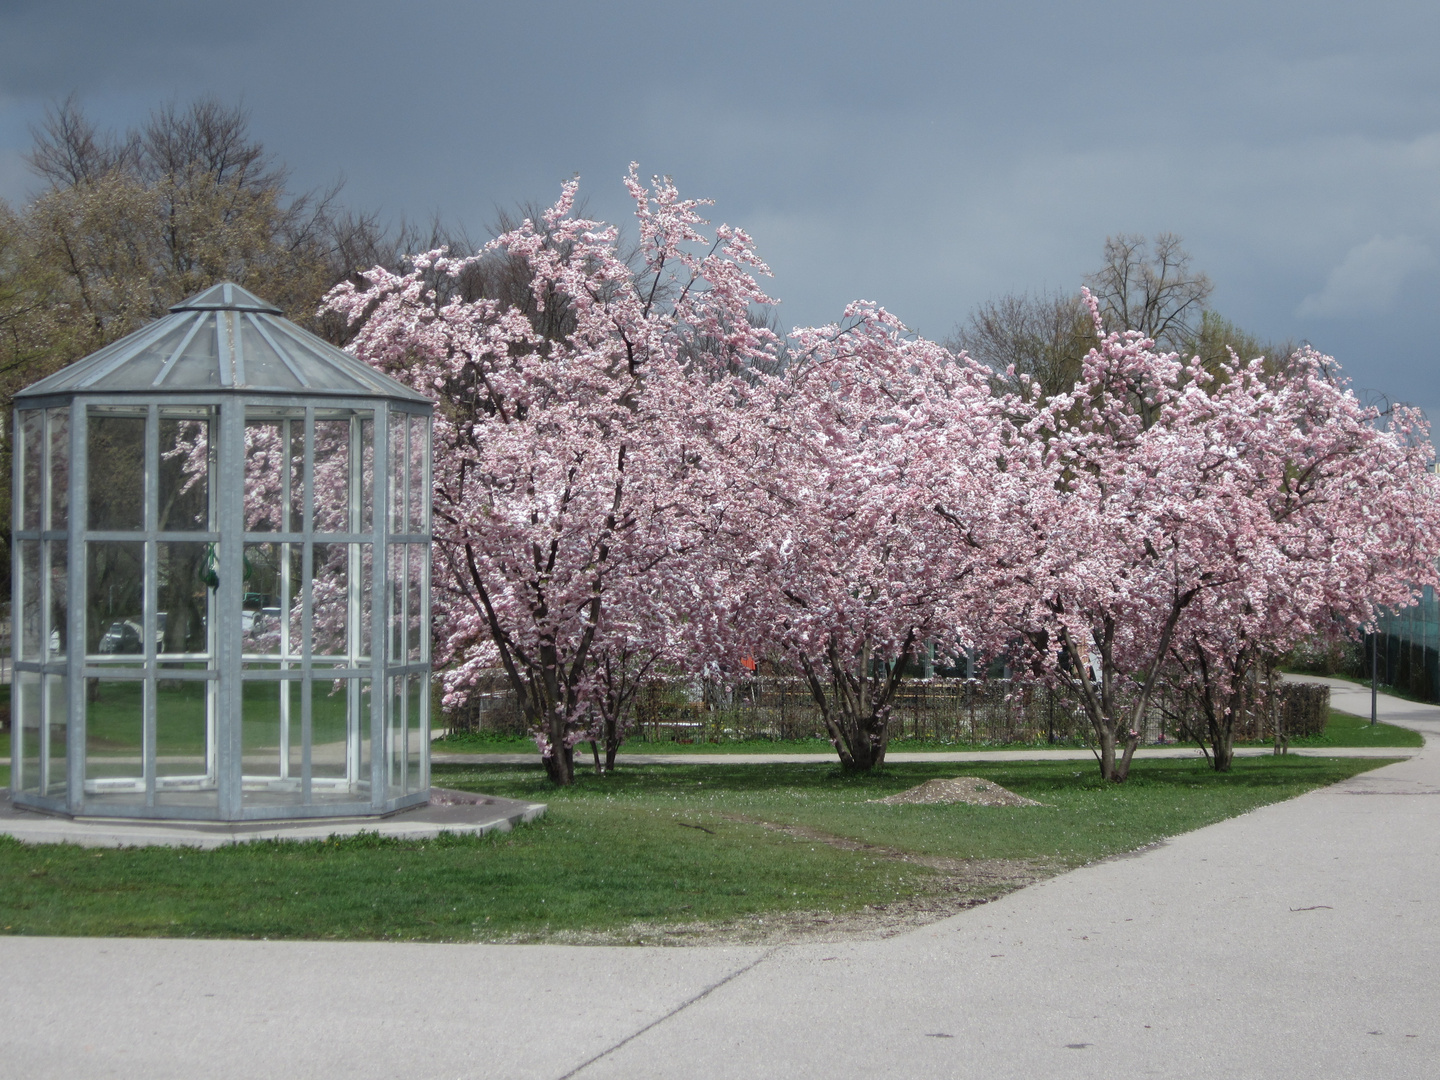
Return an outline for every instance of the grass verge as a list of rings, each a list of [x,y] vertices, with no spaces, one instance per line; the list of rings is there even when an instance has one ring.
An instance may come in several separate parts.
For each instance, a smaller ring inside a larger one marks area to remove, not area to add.
[[[211,851],[161,848],[98,850],[65,845],[26,845],[0,837],[0,929],[17,934],[464,941],[527,940],[675,940],[663,928],[689,928],[704,941],[707,929],[775,919],[917,910],[924,922],[1030,880],[1181,833],[1376,767],[1384,761],[1286,757],[1239,760],[1230,775],[1215,774],[1197,759],[1139,762],[1126,785],[1104,785],[1085,762],[976,763],[962,768],[1044,804],[1028,808],[879,804],[871,801],[959,771],[954,764],[893,764],[875,775],[849,776],[829,764],[628,765],[605,779],[582,774],[573,788],[556,791],[533,766],[436,766],[435,784],[548,802],[547,818],[506,835],[402,843],[373,836],[308,843],[264,842]]]
[[[1292,739],[1290,745],[1294,747],[1347,748],[1361,747],[1396,748],[1418,748],[1424,745],[1424,738],[1419,732],[1381,722],[1372,725],[1368,719],[1331,709],[1323,734]]]

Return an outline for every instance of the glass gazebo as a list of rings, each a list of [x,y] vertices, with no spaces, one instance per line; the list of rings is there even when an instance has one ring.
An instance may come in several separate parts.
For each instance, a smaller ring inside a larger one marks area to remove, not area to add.
[[[427,801],[429,788],[429,478],[431,401],[285,320],[277,308],[226,282],[179,303],[163,318],[17,394],[14,415],[12,798],[16,804],[69,815],[230,820],[383,814]]]

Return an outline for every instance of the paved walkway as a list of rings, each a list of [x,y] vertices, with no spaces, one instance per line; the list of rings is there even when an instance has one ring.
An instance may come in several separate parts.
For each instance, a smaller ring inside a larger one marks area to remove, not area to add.
[[[1440,751],[1428,748],[1409,761],[1179,837],[1144,853],[1083,868],[886,942],[782,947],[657,949],[0,938],[0,1072],[18,1077],[168,1077],[525,1078],[910,1078],[1177,1077],[1432,1078],[1440,1069]],[[1440,736],[1440,709],[1382,697],[1382,718]]]

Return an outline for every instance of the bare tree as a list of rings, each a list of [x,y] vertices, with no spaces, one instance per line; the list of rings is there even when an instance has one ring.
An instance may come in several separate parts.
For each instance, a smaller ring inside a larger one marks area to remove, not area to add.
[[[201,174],[217,185],[232,184],[255,193],[284,191],[289,171],[276,163],[260,142],[249,135],[249,113],[240,105],[228,106],[207,95],[183,109],[171,102],[153,111],[142,129],[128,137],[135,146],[138,169],[145,179],[154,183],[165,178]]]
[[[1206,301],[1214,289],[1209,277],[1193,269],[1191,256],[1182,248],[1180,236],[1165,231],[1149,242],[1141,235],[1120,234],[1106,238],[1103,266],[1084,280],[1099,301],[1107,324],[1112,329],[1136,330],[1155,341],[1162,350],[1179,352],[1186,340],[1196,336]]]
[[[84,115],[75,95],[71,95],[59,104],[47,107],[41,126],[30,128],[34,146],[24,158],[35,173],[54,187],[70,187],[94,181],[115,170],[132,164],[135,147],[132,138],[118,139],[109,134],[98,132]]]

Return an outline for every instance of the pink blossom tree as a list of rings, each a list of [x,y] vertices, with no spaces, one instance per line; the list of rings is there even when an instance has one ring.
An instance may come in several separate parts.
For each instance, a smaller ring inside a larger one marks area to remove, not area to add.
[[[1028,641],[1035,666],[1073,689],[1095,731],[1102,777],[1124,781],[1158,683],[1176,673],[1208,733],[1216,768],[1229,768],[1242,686],[1255,671],[1327,620],[1358,626],[1372,619],[1375,605],[1402,602],[1420,585],[1433,582],[1437,531],[1436,489],[1420,418],[1401,410],[1394,431],[1380,432],[1369,413],[1333,375],[1334,362],[1305,350],[1273,369],[1262,362],[1223,364],[1212,374],[1196,359],[1187,364],[1136,333],[1106,334],[1096,313],[1097,342],[1073,390],[1049,400],[1025,426],[1026,435],[1044,456],[1051,480],[1032,489],[1026,523],[1033,549],[1014,564],[1016,630]]]
[[[745,471],[753,489],[716,529],[721,541],[715,560],[730,567],[734,623],[742,648],[778,648],[803,674],[840,760],[847,769],[868,770],[884,763],[890,712],[906,669],[931,645],[950,656],[996,624],[986,609],[995,601],[992,576],[1005,527],[995,514],[999,459],[1005,454],[1003,403],[989,393],[987,371],[934,343],[910,336],[898,319],[872,304],[856,303],[848,307],[844,324],[796,331],[790,342],[792,362],[784,374],[762,382],[765,406],[752,403],[755,450]]]
[[[1411,409],[1395,408],[1388,427],[1348,389],[1333,359],[1305,349],[1272,365],[1260,359],[1223,365],[1208,398],[1215,482],[1228,488],[1225,581],[1198,599],[1171,647],[1180,682],[1204,727],[1215,769],[1228,770],[1245,687],[1303,639],[1344,626],[1353,631],[1373,622],[1376,606],[1405,606],[1421,586],[1438,584],[1433,553],[1440,549],[1440,487],[1430,470],[1434,456],[1423,416]]]
[[[1101,776],[1123,782],[1143,731],[1149,703],[1183,616],[1202,593],[1229,580],[1227,490],[1210,449],[1209,402],[1197,383],[1204,370],[1183,365],[1175,354],[1156,353],[1152,342],[1136,332],[1105,333],[1094,299],[1085,293],[1099,336],[1072,391],[1052,397],[1030,417],[1024,432],[1043,459],[1047,480],[1031,489],[1022,524],[1029,552],[1011,565],[1015,631],[1028,645],[1035,668],[1068,684],[1080,702],[1096,738]]]
[[[351,349],[362,358],[440,400],[434,427],[435,594],[447,704],[459,704],[483,669],[502,666],[534,731],[550,776],[562,785],[573,779],[573,746],[622,713],[639,670],[671,657],[684,616],[675,599],[694,595],[705,516],[725,498],[726,473],[714,446],[748,386],[741,376],[757,363],[773,359],[776,337],[751,317],[752,307],[771,303],[753,277],[768,272],[742,231],[722,225],[707,235],[699,201],[683,200],[667,180],[645,188],[633,167],[625,182],[636,207],[639,247],[633,263],[620,254],[618,230],[573,214],[574,182],[540,221],[526,220],[471,259],[451,259],[441,250],[416,257],[408,274],[372,269],[361,287],[340,286],[328,302],[359,328]],[[435,286],[459,281],[478,259],[519,260],[531,277],[530,302],[520,307]]]

